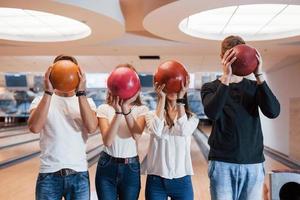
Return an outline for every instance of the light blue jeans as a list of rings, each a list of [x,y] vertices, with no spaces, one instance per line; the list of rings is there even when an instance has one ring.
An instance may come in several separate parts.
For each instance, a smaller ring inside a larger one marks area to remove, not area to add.
[[[208,168],[208,175],[210,179],[210,191],[212,200],[262,200],[262,195],[265,171],[263,163],[253,164],[239,164],[229,163],[217,161],[210,161]]]

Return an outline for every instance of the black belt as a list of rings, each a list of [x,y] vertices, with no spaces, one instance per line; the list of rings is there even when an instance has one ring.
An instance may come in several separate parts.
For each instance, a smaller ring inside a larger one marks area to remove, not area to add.
[[[112,162],[117,163],[126,164],[135,163],[139,163],[139,158],[138,156],[126,158],[122,158],[114,157],[110,155],[103,151],[101,154],[101,156],[109,157]]]
[[[54,175],[61,176],[66,176],[78,173],[78,172],[72,169],[66,168],[64,168],[60,170],[53,173]]]

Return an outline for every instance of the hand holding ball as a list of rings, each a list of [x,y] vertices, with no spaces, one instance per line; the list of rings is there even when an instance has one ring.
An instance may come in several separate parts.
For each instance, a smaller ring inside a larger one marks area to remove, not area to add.
[[[167,61],[161,64],[157,69],[157,70],[154,75],[154,82],[158,82],[158,85],[162,85],[165,84],[164,91],[164,92],[169,93],[176,93],[180,92],[182,82],[186,84],[186,77],[188,77],[188,74],[184,66],[180,63],[176,61],[172,60],[171,61]]]
[[[137,73],[133,70],[127,67],[119,67],[114,70],[111,73],[108,78],[107,82],[107,86],[109,90],[113,96],[117,96],[121,99],[126,100],[132,97],[141,89],[140,80]]]
[[[253,48],[249,46],[244,44],[241,44],[233,47],[233,51],[235,52],[235,57],[237,58],[232,64],[232,73],[238,76],[246,76],[254,72],[258,65],[258,61],[256,56],[257,54],[256,50]]]
[[[74,90],[78,87],[79,79],[78,74],[79,68],[76,64],[71,61],[67,60],[60,60],[55,63],[54,64],[51,71],[50,78],[51,84],[53,85],[54,89],[58,90],[62,92],[69,92]]]

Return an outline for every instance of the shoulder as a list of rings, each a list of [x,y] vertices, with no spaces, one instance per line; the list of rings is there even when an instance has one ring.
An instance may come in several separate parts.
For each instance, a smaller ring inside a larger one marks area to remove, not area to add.
[[[208,82],[202,85],[201,90],[214,90],[219,86],[220,82],[218,79],[215,80],[211,82]]]
[[[114,109],[108,104],[102,104],[98,106],[97,110],[100,111],[108,111],[112,109]]]
[[[141,106],[135,106],[136,110],[139,111],[149,111],[149,108],[148,107],[144,105],[139,105]]]

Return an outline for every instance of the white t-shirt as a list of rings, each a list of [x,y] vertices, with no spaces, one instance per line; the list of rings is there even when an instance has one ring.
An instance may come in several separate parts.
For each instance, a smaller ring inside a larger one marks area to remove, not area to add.
[[[79,172],[87,171],[86,143],[87,139],[87,131],[83,124],[80,113],[78,97],[74,96],[70,97],[63,97],[53,94],[51,98],[49,110],[46,122],[40,133],[40,147],[41,151],[40,162],[40,173],[48,173],[55,172],[63,168],[69,168]],[[36,97],[31,104],[30,110],[35,109],[41,101],[42,97]],[[89,104],[94,111],[96,107],[92,99],[88,99]]]
[[[191,137],[193,133],[196,129],[199,121],[199,119],[194,115],[189,118],[185,115],[180,118],[179,119],[175,118],[173,127],[169,128],[164,120],[159,119],[156,115],[155,111],[151,111],[145,116],[147,127],[147,131],[151,134],[149,148],[146,161],[146,166],[142,167],[147,169],[145,173],[159,176],[170,179],[183,177],[187,175],[193,175],[193,171],[191,157],[190,153]]]
[[[123,158],[125,158],[137,156],[137,144],[135,140],[132,136],[131,133],[128,128],[125,117],[122,114],[122,117],[118,133],[115,137],[113,142],[111,146],[109,147],[104,146],[104,151],[110,155],[114,157]],[[97,117],[102,118],[107,118],[110,124],[115,114],[115,111],[113,107],[107,104],[103,104],[98,107],[97,112]],[[146,114],[148,112],[148,108],[146,106],[142,105],[143,106],[134,106],[130,109],[132,109],[131,113],[135,119]]]

